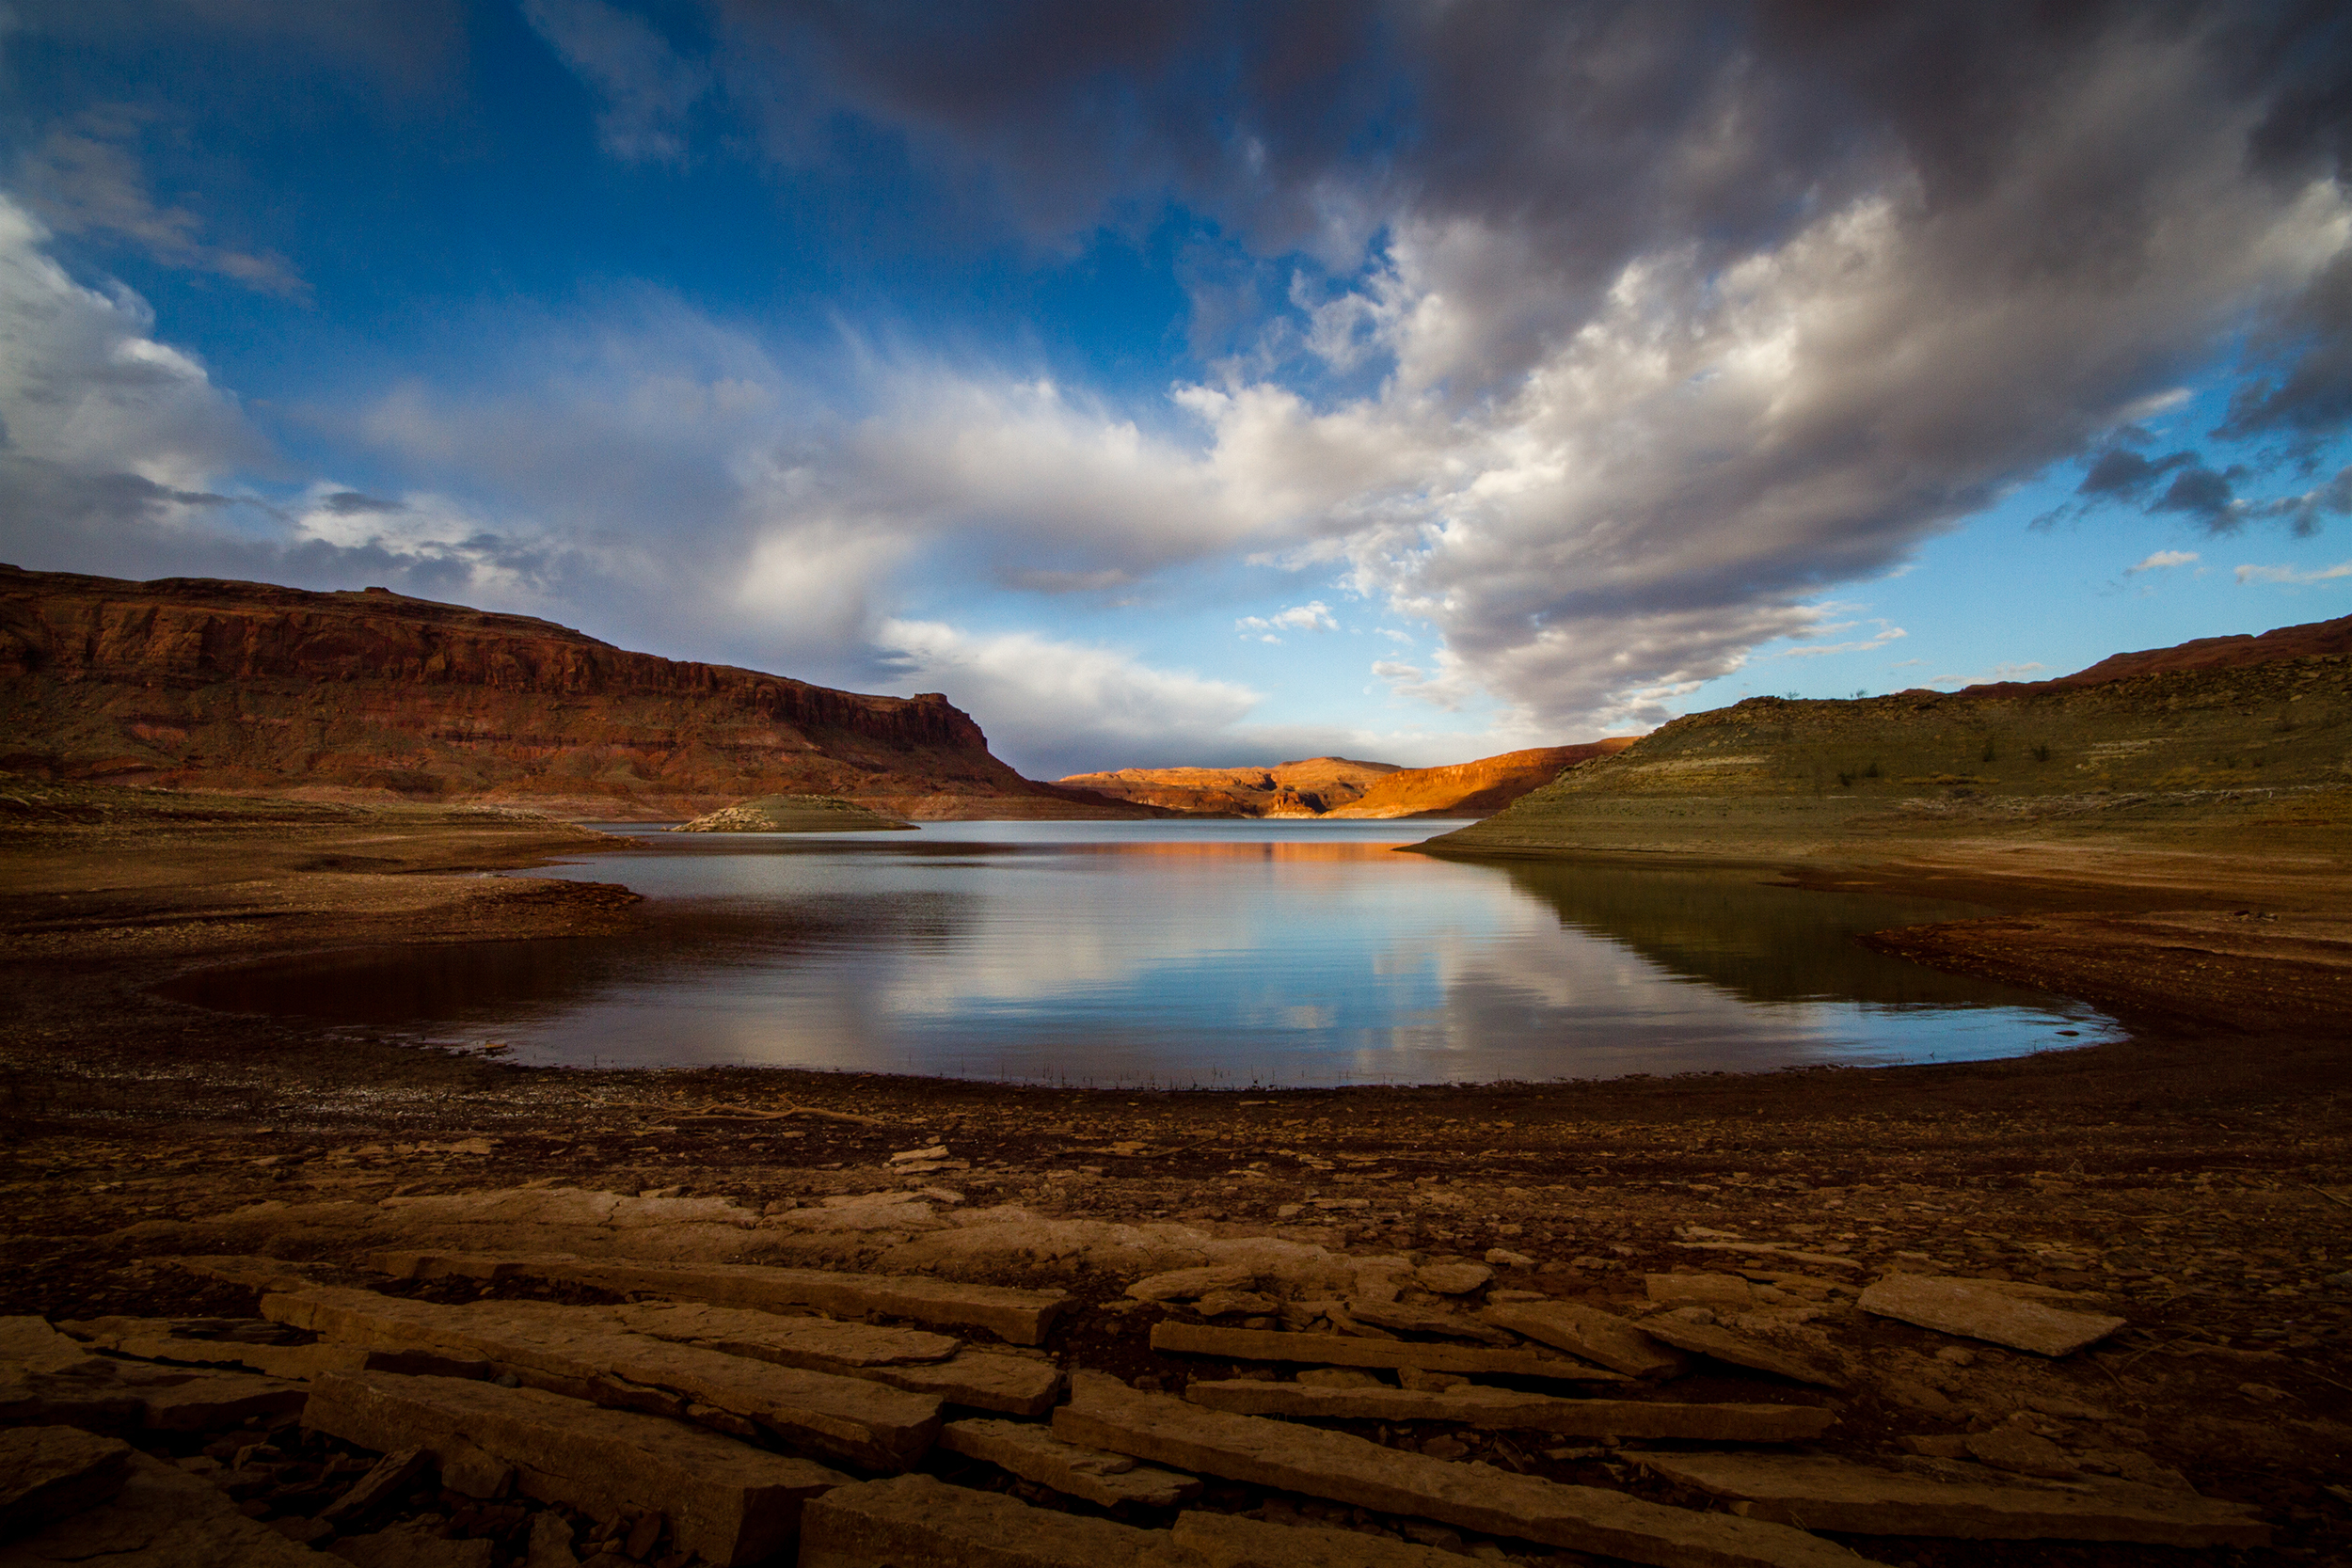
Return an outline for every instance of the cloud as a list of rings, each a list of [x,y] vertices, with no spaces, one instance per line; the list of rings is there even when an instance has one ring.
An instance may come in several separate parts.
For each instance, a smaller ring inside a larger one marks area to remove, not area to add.
[[[2198,562],[2201,558],[2198,552],[2167,549],[2153,552],[2123,570],[2123,576],[2128,577],[2151,571],[2174,567]]]
[[[1968,685],[1981,683],[2000,683],[2016,681],[2043,670],[2045,666],[2040,661],[2004,662],[1972,675],[1950,674],[1932,677],[1929,685]]]
[[[2219,434],[2240,438],[2284,432],[2309,443],[2352,420],[2352,253],[2338,256],[2286,305],[2257,338],[2254,354],[2271,372],[2236,392]]]
[[[25,210],[0,195],[0,512],[13,549],[52,560],[71,551],[75,541],[187,528],[233,504],[215,488],[223,476],[267,455],[232,396],[215,387],[201,361],[155,339],[152,311],[142,298],[119,285],[105,292],[82,287],[44,252],[48,234]]]
[[[1773,653],[1772,657],[1807,657],[1871,651],[1883,647],[1908,635],[1906,630],[1881,620],[1878,624],[1880,629],[1867,639],[1833,643],[1808,641]],[[1811,629],[1810,635],[1816,637],[1851,628],[1857,622],[1834,625],[1821,625]]]
[[[1450,678],[1560,730],[1655,721],[1674,694],[1734,668],[1758,641],[1804,634],[1820,588],[1897,569],[1919,542],[2163,404],[2267,301],[2301,301],[2280,319],[2303,419],[2334,420],[2323,384],[2348,216],[2331,123],[2286,106],[2327,100],[2329,25],[2308,13],[2153,12],[2130,6],[1826,11],[1768,6],[1732,17],[1678,7],[1217,8],[1085,19],[1039,0],[969,16],[728,8],[744,55],[796,85],[770,147],[806,159],[826,113],[879,126],[1041,241],[1150,216],[1157,198],[1207,214],[1248,255],[1294,259],[1285,313],[1235,263],[1201,268],[1204,303],[1248,296],[1278,311],[1219,371],[1176,395],[1208,432],[1197,467],[1165,471],[1229,540],[1306,537],[1262,551],[1291,565],[1343,564],[1354,589],[1434,629],[1459,662]],[[2222,532],[2254,515],[2226,469],[2111,449],[2094,463],[2083,498],[2137,497]]]
[[[1246,637],[1279,644],[1283,641],[1279,632],[1285,630],[1311,632],[1338,630],[1339,626],[1326,604],[1319,600],[1285,609],[1269,617],[1248,616],[1235,621],[1236,630]]]
[[[990,734],[992,749],[1031,776],[1053,778],[1104,766],[1104,757],[1122,759],[1112,766],[1169,765],[1233,746],[1232,729],[1263,700],[1260,693],[1237,684],[1148,667],[1127,653],[1025,633],[974,634],[943,623],[893,619],[881,625],[877,640],[906,681],[950,692]]]
[[[596,122],[600,146],[609,153],[627,162],[683,162],[688,152],[688,119],[694,105],[714,85],[707,66],[686,59],[646,22],[600,0],[524,0],[523,12],[531,26],[602,101]]]
[[[24,203],[58,233],[109,234],[127,241],[166,265],[215,273],[256,291],[307,301],[310,287],[283,258],[273,253],[250,253],[206,243],[199,237],[203,220],[184,206],[159,206],[130,143],[137,137],[143,117],[132,109],[118,107],[86,112],[69,126],[55,129],[18,162],[14,181]]]
[[[2240,584],[2255,583],[2274,585],[2305,585],[2352,577],[2352,560],[2328,567],[2299,571],[2293,567],[2244,564],[2235,568],[2234,577]]]

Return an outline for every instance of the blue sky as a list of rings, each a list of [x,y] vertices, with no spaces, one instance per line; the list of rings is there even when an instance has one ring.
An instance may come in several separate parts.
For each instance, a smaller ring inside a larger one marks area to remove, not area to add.
[[[1835,695],[2069,672],[2120,650],[2352,614],[2352,204],[2346,193],[2346,24],[2326,8],[1899,6],[1842,18],[1774,5],[901,5],[15,0],[0,10],[0,558],[30,568],[367,585],[547,616],[627,645],[870,690],[946,690],[1025,771],[1276,760],[1327,751],[1420,765],[1617,733],[1757,692]]]

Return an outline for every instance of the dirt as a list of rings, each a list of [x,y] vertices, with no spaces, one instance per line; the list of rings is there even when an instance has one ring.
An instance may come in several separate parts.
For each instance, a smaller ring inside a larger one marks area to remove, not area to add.
[[[1629,1307],[1646,1273],[1728,1265],[1684,1243],[1693,1227],[1847,1253],[1870,1271],[1916,1266],[2099,1291],[2130,1326],[2096,1349],[2054,1363],[1984,1348],[1967,1369],[1931,1360],[1941,1336],[1848,1312],[1839,1344],[1878,1370],[1844,1396],[1837,1449],[1882,1452],[1899,1435],[1972,1431],[2021,1418],[2178,1469],[2201,1491],[2261,1505],[2288,1551],[2319,1561],[2352,1555],[2352,1507],[2340,1488],[2352,1433],[2352,1045],[2344,1026],[2352,949],[2316,884],[2272,910],[2140,875],[2108,881],[2055,861],[2027,878],[1979,876],[1964,858],[1805,876],[1979,900],[2006,912],[1988,920],[1879,934],[1891,951],[2084,996],[2127,1026],[2120,1042],[1998,1062],[1527,1085],[1199,1093],[1085,1091],[792,1070],[591,1071],[511,1068],[473,1051],[199,1010],[155,997],[155,983],[199,968],[344,946],[627,930],[639,914],[627,888],[472,873],[537,864],[596,845],[586,829],[518,814],[295,805],[7,781],[0,822],[0,1313],[249,1316],[254,1293],[165,1267],[127,1227],[206,1221],[254,1205],[555,1183],[631,1194],[674,1188],[757,1207],[904,1184],[888,1154],[946,1141],[968,1204],[1016,1203],[1050,1216],[1169,1220],[1437,1259],[1507,1248],[1552,1265],[1503,1281]],[[1061,1283],[1087,1304],[1049,1347],[1065,1360],[1179,1387],[1187,1376],[1231,1374],[1149,1349],[1151,1309],[1105,1311],[1120,1283],[1081,1267],[1041,1264],[1004,1283]],[[1879,1561],[2111,1564],[2192,1558],[2148,1547],[1853,1539]],[[1472,1456],[1595,1485],[1645,1486],[1616,1456],[1464,1434]],[[2013,1415],[2023,1388],[2106,1411],[2106,1420]],[[1219,1487],[1216,1506],[1291,1506]]]

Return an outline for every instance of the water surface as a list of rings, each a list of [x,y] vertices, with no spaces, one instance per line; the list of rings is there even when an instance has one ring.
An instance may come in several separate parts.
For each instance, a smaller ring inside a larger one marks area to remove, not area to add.
[[[584,1066],[776,1065],[1096,1085],[1222,1085],[1513,1081],[2004,1056],[2109,1037],[2110,1022],[2082,1006],[2034,991],[1928,970],[1863,947],[1853,938],[1874,929],[1983,912],[1944,901],[1767,887],[1753,874],[1534,862],[1465,863],[1395,851],[1455,822],[946,823],[892,834],[672,835],[624,825],[649,845],[533,873],[623,883],[649,896],[647,928],[634,935],[363,951],[195,976],[170,993],[205,1006],[514,1046],[510,1060]]]

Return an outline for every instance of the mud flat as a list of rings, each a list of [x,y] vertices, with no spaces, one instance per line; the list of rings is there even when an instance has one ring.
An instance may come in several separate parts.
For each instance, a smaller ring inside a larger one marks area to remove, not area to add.
[[[2121,1044],[1984,1064],[1536,1085],[1184,1094],[1075,1091],[789,1071],[569,1072],[508,1068],[472,1040],[433,1048],[175,1006],[149,988],[187,969],[362,943],[627,930],[636,916],[626,888],[477,875],[596,846],[585,830],[523,815],[294,805],[7,782],[0,846],[0,1003],[6,1009],[0,1311],[46,1321],[8,1326],[8,1429],[103,1428],[102,1441],[25,1436],[87,1534],[115,1509],[170,1513],[180,1530],[389,1553],[425,1536],[465,1561],[513,1562],[561,1535],[570,1560],[751,1560],[802,1531],[842,1563],[1022,1536],[1043,1560],[1183,1561],[1181,1544],[1242,1561],[1418,1561],[1463,1548],[1531,1561],[1648,1560],[2137,1563],[2259,1542],[2323,1560],[2351,1552],[2352,1172],[2342,953],[2319,907],[2082,879],[2060,854],[2028,878],[1972,879],[1966,862],[1802,870],[1945,893],[1966,882],[2026,935],[1972,937],[2005,961],[2065,970],[2131,1028]],[[966,1323],[791,1306],[763,1328],[741,1271],[766,1268],[804,1296],[806,1270],[840,1276],[826,1302],[928,1301],[958,1290],[1061,1293],[1027,1345]],[[1017,1421],[954,1443],[796,1446],[791,1431],[883,1394],[939,1400],[941,1422]],[[788,1355],[797,1405],[710,1403],[706,1357]],[[1010,1388],[1020,1369],[1079,1386],[1079,1416],[1051,1418]],[[492,1322],[316,1308],[356,1290]],[[1655,1405],[1596,1437],[1562,1401]],[[1337,1339],[1387,1349],[1315,1365],[1294,1358]],[[1881,936],[1947,961],[1935,929]]]

